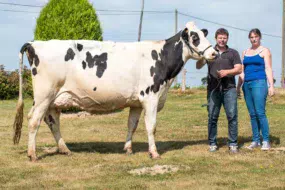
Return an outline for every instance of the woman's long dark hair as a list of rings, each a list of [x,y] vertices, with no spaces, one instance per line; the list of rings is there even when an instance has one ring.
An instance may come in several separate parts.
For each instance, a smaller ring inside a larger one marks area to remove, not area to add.
[[[248,37],[249,39],[252,33],[257,34],[261,39],[262,37],[262,35],[259,29],[257,28],[253,28],[255,29],[250,30]]]

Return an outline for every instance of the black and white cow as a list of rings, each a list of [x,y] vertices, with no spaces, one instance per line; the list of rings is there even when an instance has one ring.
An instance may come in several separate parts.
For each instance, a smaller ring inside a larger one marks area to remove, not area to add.
[[[132,151],[132,137],[137,127],[142,110],[144,110],[146,126],[149,144],[149,153],[152,158],[159,158],[156,147],[154,137],[156,118],[157,112],[163,108],[167,96],[167,92],[173,81],[184,65],[190,58],[198,60],[204,59],[209,60],[214,58],[216,53],[206,38],[208,31],[205,29],[199,30],[193,22],[188,22],[184,30],[169,39],[161,41],[150,41],[127,43],[106,42],[83,40],[72,40],[62,41],[58,40],[42,41],[35,41],[24,44],[20,52],[20,92],[17,113],[14,125],[15,132],[14,143],[18,143],[20,139],[23,115],[22,86],[22,66],[23,53],[26,52],[31,68],[33,82],[34,98],[34,104],[28,115],[29,138],[28,149],[28,155],[32,161],[36,161],[36,145],[35,141],[37,132],[42,119],[46,122],[51,130],[58,145],[58,149],[60,153],[70,154],[70,152],[61,136],[59,125],[60,109],[75,106],[92,113],[98,113],[114,111],[123,108],[130,107],[127,138],[124,149],[130,154]]]

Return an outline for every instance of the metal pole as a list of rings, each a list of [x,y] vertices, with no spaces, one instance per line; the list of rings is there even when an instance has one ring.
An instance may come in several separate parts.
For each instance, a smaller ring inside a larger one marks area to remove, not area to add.
[[[285,88],[285,80],[284,82],[285,78],[284,80],[285,74],[284,75],[285,69],[285,0],[283,0],[283,12],[282,27],[282,69],[281,73],[282,71],[281,82],[281,87],[284,88]]]
[[[175,35],[177,33],[177,29],[178,17],[178,12],[176,8],[175,11]],[[174,83],[173,83],[175,87],[177,84],[177,79],[178,75],[177,75],[174,80]]]
[[[175,35],[177,33],[177,29],[178,17],[178,12],[176,8],[175,11]]]
[[[142,0],[142,6],[140,20],[139,30],[138,37],[138,41],[140,41],[141,37],[142,22],[143,18],[144,4],[144,0]]]

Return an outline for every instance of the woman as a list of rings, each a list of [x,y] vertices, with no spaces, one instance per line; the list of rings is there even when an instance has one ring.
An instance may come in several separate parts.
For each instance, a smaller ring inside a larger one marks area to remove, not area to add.
[[[274,95],[273,77],[272,68],[272,60],[270,50],[262,46],[261,45],[261,33],[259,29],[252,29],[249,33],[249,38],[252,45],[249,49],[245,50],[242,55],[243,65],[243,71],[241,75],[240,73],[237,89],[238,94],[240,94],[240,88],[243,83],[243,88],[244,96],[251,120],[252,132],[253,133],[252,142],[247,148],[252,149],[260,146],[260,131],[261,131],[263,140],[261,150],[270,150],[269,128],[268,121],[265,112],[265,108],[267,95],[272,96]]]

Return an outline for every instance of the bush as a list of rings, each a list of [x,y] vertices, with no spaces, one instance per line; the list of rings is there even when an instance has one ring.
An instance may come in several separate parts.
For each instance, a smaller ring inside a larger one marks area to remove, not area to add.
[[[66,40],[70,39],[77,40],[83,39],[90,40],[102,40],[102,32],[99,21],[92,5],[86,0],[50,0],[48,4],[43,8],[37,20],[37,23],[34,35],[35,40],[48,40],[53,39]]]
[[[18,97],[19,85],[19,79],[18,70],[13,71],[11,72],[5,71],[5,69],[3,65],[0,65],[0,99],[2,100],[13,99]],[[23,72],[23,94],[24,98],[32,98],[33,94],[32,85],[32,81],[31,74],[30,70],[26,67],[24,67]]]

